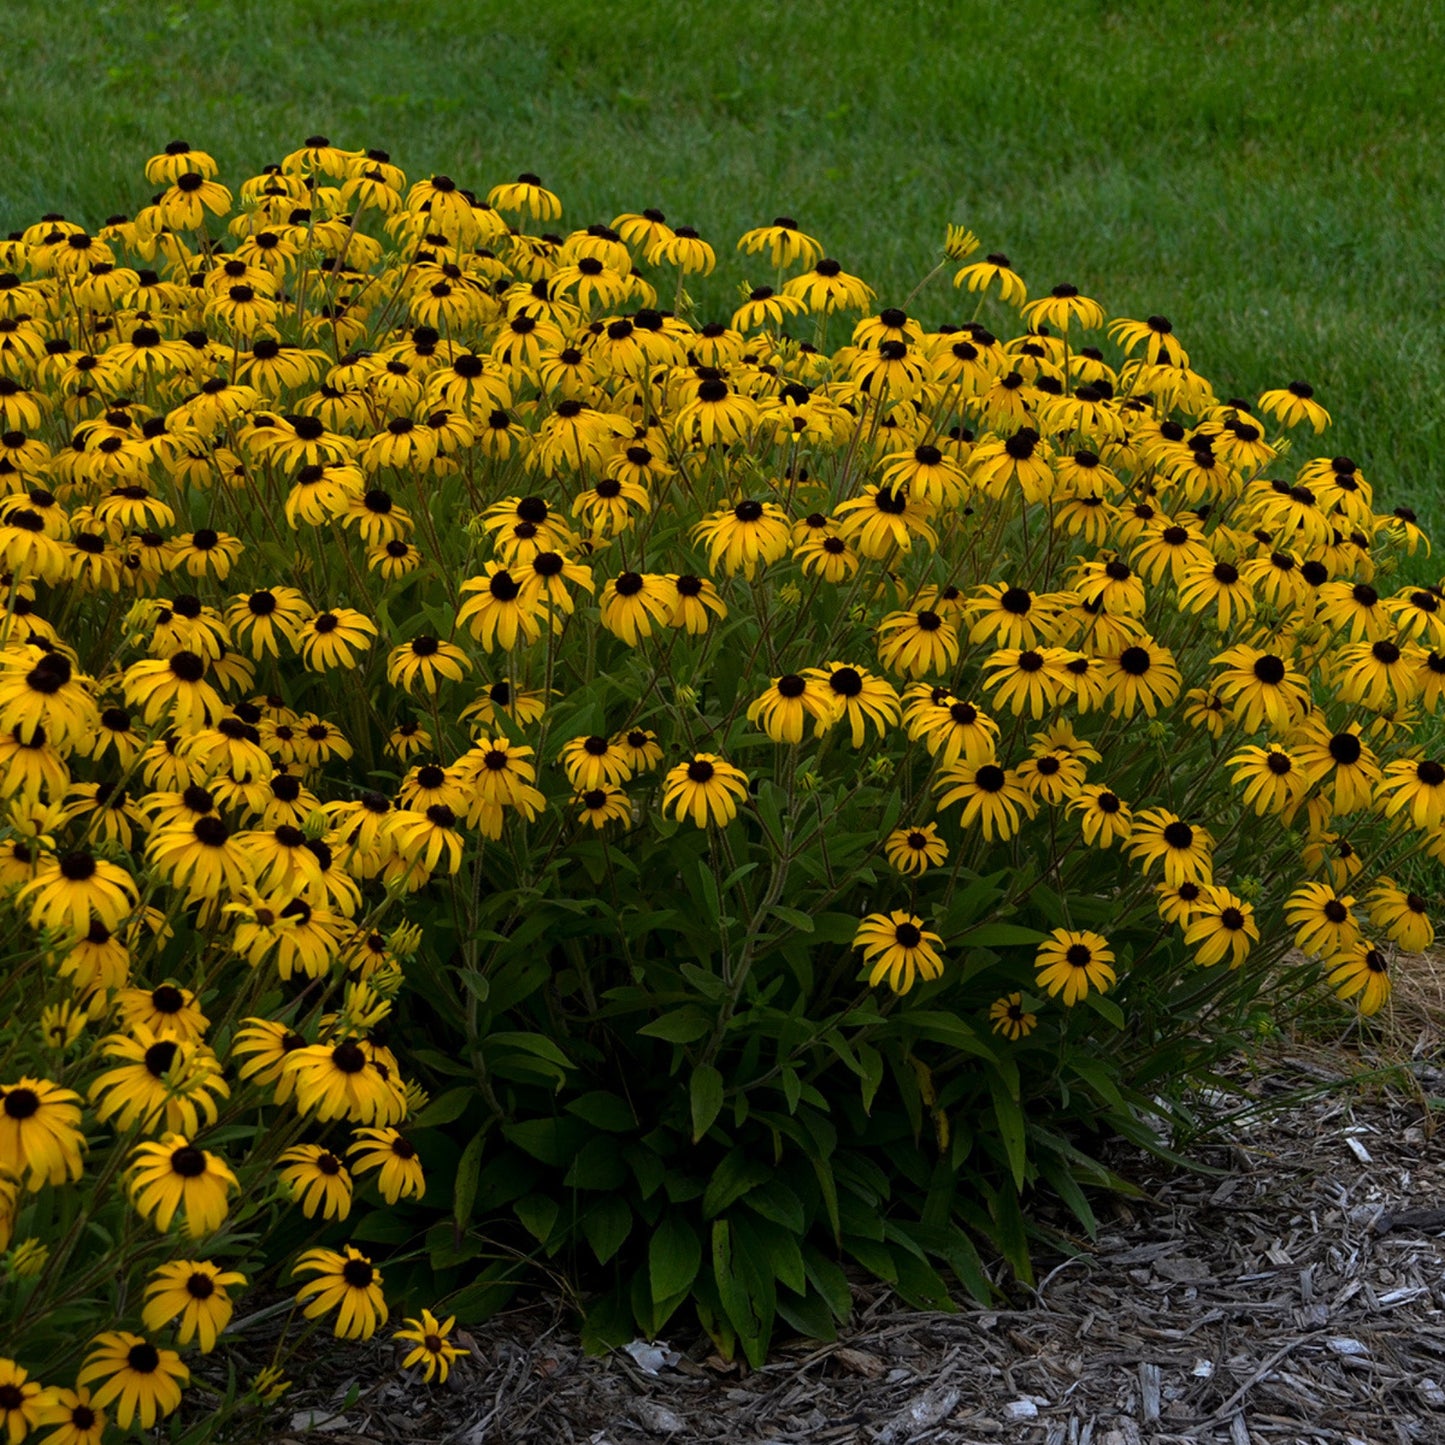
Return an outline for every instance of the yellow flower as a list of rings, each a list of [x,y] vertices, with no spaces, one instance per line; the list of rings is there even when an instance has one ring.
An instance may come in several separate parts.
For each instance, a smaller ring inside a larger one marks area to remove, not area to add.
[[[455,1317],[449,1317],[440,1323],[429,1310],[423,1310],[420,1318],[407,1318],[404,1322],[405,1328],[394,1332],[393,1339],[413,1344],[414,1348],[407,1353],[402,1362],[404,1370],[420,1365],[426,1383],[446,1383],[452,1364],[456,1359],[471,1354],[469,1349],[451,1344],[449,1337],[455,1323]]]
[[[923,918],[905,911],[894,910],[887,914],[879,913],[869,914],[860,921],[852,946],[863,950],[864,964],[870,969],[868,983],[874,987],[886,979],[895,995],[909,992],[918,978],[933,980],[943,976],[943,960],[938,950],[943,945],[940,936],[923,928]]]

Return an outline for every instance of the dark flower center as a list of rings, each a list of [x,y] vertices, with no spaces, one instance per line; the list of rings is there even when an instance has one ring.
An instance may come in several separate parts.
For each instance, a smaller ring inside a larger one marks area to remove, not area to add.
[[[369,1263],[361,1259],[351,1258],[342,1266],[341,1275],[347,1285],[356,1289],[365,1289],[370,1287],[373,1281],[375,1271]]]
[[[366,1065],[366,1057],[360,1046],[354,1040],[347,1040],[333,1048],[331,1056],[333,1065],[342,1073],[352,1075],[362,1072]]]
[[[83,882],[91,878],[97,872],[97,863],[93,856],[87,853],[75,852],[61,856],[58,865],[62,877],[71,882]]]
[[[1358,762],[1362,754],[1362,745],[1357,735],[1350,733],[1341,733],[1333,736],[1328,745],[1328,750],[1335,763],[1348,767]]]
[[[703,759],[696,759],[687,765],[687,776],[690,781],[699,784],[706,784],[714,777],[715,771],[713,764]]]
[[[130,1347],[126,1356],[126,1363],[129,1369],[135,1373],[147,1375],[155,1373],[160,1365],[160,1356],[156,1348],[148,1342],[142,1342]]]
[[[995,764],[986,764],[977,769],[975,776],[976,785],[983,791],[989,793],[997,793],[1005,787],[1006,777],[1003,769]]]
[[[24,1120],[32,1117],[39,1111],[41,1104],[40,1098],[32,1089],[20,1087],[7,1090],[4,1095],[3,1106],[5,1117],[17,1120]]]
[[[203,1152],[194,1146],[186,1145],[175,1150],[170,1157],[170,1165],[173,1173],[187,1179],[197,1178],[206,1172],[206,1160]]]
[[[186,1004],[182,991],[174,985],[166,984],[156,987],[151,993],[152,1006],[158,1013],[171,1015],[180,1013]]]
[[[1182,851],[1187,851],[1193,846],[1194,838],[1194,830],[1186,823],[1176,820],[1166,825],[1162,832],[1162,837],[1165,843],[1171,848]]]

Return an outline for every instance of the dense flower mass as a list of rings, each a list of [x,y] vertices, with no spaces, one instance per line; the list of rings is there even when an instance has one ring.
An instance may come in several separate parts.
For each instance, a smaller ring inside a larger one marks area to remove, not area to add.
[[[778,274],[706,320],[690,295],[722,262],[716,245],[651,209],[568,230],[559,198],[531,174],[481,192],[316,138],[233,190],[212,157],[178,140],[146,166],[153,202],[93,229],[50,215],[0,243],[0,909],[12,997],[0,1098],[0,1293],[31,1279],[0,1402],[15,1440],[45,1420],[81,1441],[171,1414],[190,1378],[176,1346],[217,1349],[277,1220],[315,1244],[290,1262],[304,1319],[365,1340],[391,1315],[378,1258],[424,1230],[429,1160],[449,1173],[431,1267],[461,1269],[482,1202],[556,1256],[568,1218],[604,1263],[633,1235],[666,1239],[619,1298],[653,1334],[711,1259],[698,1314],[724,1348],[753,1347],[730,1261],[780,1258],[780,1287],[824,1310],[833,1262],[785,1237],[855,1238],[868,1269],[890,1256],[854,1225],[879,1199],[830,1157],[844,1098],[904,1100],[890,1141],[922,1138],[957,1170],[994,1168],[1016,1196],[1026,1182],[1024,1098],[1059,1086],[1059,1058],[1096,1058],[1091,1029],[1157,1031],[1206,970],[1222,995],[1264,997],[1289,946],[1363,1015],[1385,1007],[1403,959],[1432,945],[1430,863],[1445,862],[1445,757],[1422,725],[1445,701],[1445,591],[1417,578],[1430,544],[1349,457],[1308,455],[1330,414],[1302,381],[1249,400],[1215,390],[1162,317],[1113,318],[1070,283],[1034,295],[1011,261],[953,226],[933,276],[953,271],[949,322],[890,305],[788,217],[742,237],[743,266]],[[29,1378],[30,1342],[121,1278],[128,1309],[76,1356],[75,1391]],[[396,1336],[428,1382],[465,1367],[451,1319],[422,1308]],[[744,1155],[748,1127],[819,1153],[803,1185]],[[81,1201],[36,1213],[37,1238],[12,1239],[42,1190]],[[695,1147],[704,1163],[661,1192],[664,1164]]]

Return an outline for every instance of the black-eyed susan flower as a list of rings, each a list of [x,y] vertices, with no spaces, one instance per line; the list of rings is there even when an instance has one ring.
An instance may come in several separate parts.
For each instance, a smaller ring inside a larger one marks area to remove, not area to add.
[[[1051,997],[1061,997],[1066,1006],[1071,1007],[1082,1000],[1090,991],[1105,992],[1115,981],[1115,956],[1105,937],[1092,931],[1056,928],[1039,948],[1035,958],[1036,982]]]
[[[995,701],[1016,715],[1027,715],[1037,719],[1044,717],[1074,692],[1074,682],[1068,667],[1076,655],[1066,649],[1051,647],[999,649],[985,659],[983,666],[987,674],[982,685],[993,692]]]
[[[421,1198],[425,1192],[425,1181],[422,1166],[414,1145],[394,1127],[358,1127],[347,1150],[353,1174],[359,1176],[376,1171],[378,1189],[388,1206],[403,1198]]]
[[[625,570],[605,584],[599,600],[602,625],[628,646],[637,646],[641,640],[651,636],[655,628],[671,626],[674,605],[670,596],[676,590],[666,576]]]
[[[278,1176],[301,1207],[304,1217],[343,1220],[349,1216],[352,1200],[352,1179],[342,1160],[322,1145],[302,1144],[283,1151],[277,1158]]]
[[[308,1319],[317,1319],[334,1309],[338,1311],[333,1331],[338,1338],[369,1340],[389,1313],[382,1291],[382,1276],[369,1259],[353,1246],[347,1245],[342,1252],[318,1247],[305,1251],[292,1269],[292,1275],[310,1274],[314,1276],[297,1291],[297,1301],[305,1306],[303,1313]]]
[[[1334,734],[1323,722],[1313,719],[1302,725],[1292,751],[1301,772],[1310,785],[1327,784],[1326,794],[1335,813],[1342,816],[1370,806],[1375,786],[1383,780],[1376,754],[1362,742],[1360,724],[1353,724]]]
[[[53,1445],[101,1445],[108,1422],[107,1414],[96,1406],[89,1388],[82,1386],[75,1390],[51,1386],[48,1401],[41,1407],[40,1422],[57,1428],[44,1438]]]
[[[1330,415],[1314,398],[1313,388],[1307,383],[1296,380],[1281,388],[1265,391],[1258,400],[1260,410],[1273,417],[1287,428],[1307,421],[1318,435],[1330,424]]]
[[[573,798],[579,820],[595,830],[602,830],[611,822],[622,822],[625,826],[632,821],[632,806],[626,794],[621,788],[608,784],[601,784],[596,787],[577,791]]]
[[[884,850],[890,864],[902,874],[920,875],[929,868],[942,865],[948,857],[948,845],[938,836],[937,825],[929,823],[918,827],[896,829],[885,839]]]
[[[1026,1009],[1021,991],[998,997],[990,1006],[989,1015],[992,1031],[1013,1042],[1028,1036],[1037,1027],[1037,1015]]]
[[[1407,953],[1423,953],[1433,945],[1435,934],[1429,915],[1427,900],[1413,891],[1403,888],[1390,878],[1382,876],[1366,895],[1365,903],[1371,922],[1386,933],[1390,940]]]
[[[887,914],[879,913],[869,914],[860,921],[852,946],[863,950],[864,965],[869,969],[868,984],[875,987],[886,979],[895,995],[910,992],[917,979],[933,980],[943,976],[943,960],[939,951],[943,944],[940,936],[925,929],[923,919],[906,911],[894,910]]]
[[[1252,732],[1267,723],[1278,728],[1286,728],[1308,712],[1310,702],[1308,682],[1304,676],[1290,667],[1288,657],[1239,643],[1213,659],[1215,665],[1222,668],[1217,681],[1218,690],[1233,706],[1244,727]]]
[[[201,1041],[209,1022],[200,1009],[192,991],[168,982],[149,988],[123,989],[116,995],[115,1004],[121,1023],[129,1029],[148,1029],[156,1039],[170,1038],[193,1044]]]
[[[668,574],[665,580],[672,587],[672,593],[667,598],[670,609],[669,625],[684,630],[692,636],[700,636],[706,633],[713,620],[725,618],[729,612],[727,606],[710,580],[691,574]]]
[[[455,1360],[471,1354],[470,1350],[453,1344],[449,1338],[455,1323],[455,1316],[440,1321],[428,1310],[423,1309],[420,1318],[407,1318],[404,1322],[405,1328],[394,1332],[393,1339],[414,1346],[403,1358],[402,1368],[421,1367],[425,1383],[445,1383]]]
[[[471,662],[457,645],[426,634],[422,634],[395,648],[387,656],[387,681],[411,694],[419,687],[428,694],[435,694],[443,681],[461,681]]]
[[[1068,813],[1078,816],[1085,841],[1089,845],[1107,849],[1117,842],[1128,842],[1132,829],[1132,810],[1110,787],[1100,784],[1082,786],[1068,801]]]
[[[682,225],[671,228],[671,235],[656,237],[646,249],[645,257],[649,265],[674,265],[681,274],[710,274],[716,265],[715,253],[711,245],[701,238],[698,232],[691,226]]]
[[[61,747],[79,745],[95,728],[99,713],[83,679],[76,673],[67,657],[57,652],[39,653],[36,648],[28,648],[0,651],[0,729],[13,731],[18,739],[28,743],[41,729]]]
[[[1352,946],[1359,937],[1358,925],[1352,911],[1355,901],[1352,895],[1341,896],[1328,883],[1308,882],[1294,889],[1285,901],[1284,912],[1287,923],[1295,930],[1295,945],[1312,956],[1330,958]]]
[[[769,688],[748,706],[747,717],[761,728],[775,743],[800,743],[810,720],[818,724],[820,732],[833,723],[841,713],[841,706],[828,686],[814,675],[788,674],[773,680]]]
[[[911,611],[891,612],[884,617],[877,627],[877,653],[885,668],[900,675],[913,677],[940,676],[951,670],[959,658],[959,639],[956,627],[931,607]]]
[[[1016,772],[1020,782],[1036,803],[1062,805],[1074,796],[1084,784],[1087,775],[1086,766],[1081,758],[1066,750],[1035,753],[1018,765]]]
[[[1164,808],[1150,808],[1134,815],[1128,846],[1130,858],[1149,873],[1157,862],[1162,866],[1165,883],[1173,885],[1185,880],[1202,884],[1211,882],[1213,838],[1201,825],[1186,822]]]
[[[1289,751],[1277,745],[1259,746],[1250,745],[1236,751],[1229,760],[1234,785],[1244,787],[1243,801],[1260,816],[1271,813],[1290,821],[1309,789],[1309,781]]]
[[[632,764],[626,752],[616,741],[605,736],[592,735],[570,739],[562,748],[560,760],[569,782],[577,790],[619,785],[632,775]]]
[[[965,287],[969,292],[986,294],[994,284],[998,284],[1000,297],[1005,303],[1022,308],[1027,299],[1027,288],[1021,277],[1013,270],[1010,258],[1005,253],[988,253],[982,260],[961,268],[955,275],[953,283],[955,287]]]
[[[747,498],[711,514],[693,528],[693,536],[708,547],[710,569],[729,575],[741,573],[751,581],[759,569],[780,560],[787,553],[790,540],[790,527],[786,516],[776,503]]]
[[[1045,325],[1065,332],[1074,321],[1085,330],[1102,328],[1105,319],[1102,307],[1095,301],[1080,294],[1076,286],[1065,283],[1058,284],[1046,295],[1022,306],[1022,317],[1027,325],[1035,329]]]
[[[1184,928],[1184,943],[1195,949],[1195,960],[1199,965],[1208,967],[1227,959],[1231,969],[1240,967],[1260,936],[1251,905],[1224,887],[1206,884]]]
[[[492,562],[485,565],[484,574],[464,581],[460,590],[468,599],[457,614],[457,625],[469,627],[473,637],[490,653],[495,648],[510,652],[521,643],[525,645],[536,641],[541,636],[541,620],[536,605],[529,602],[524,595],[521,581],[499,562]]]
[[[1332,581],[1319,586],[1316,615],[1320,621],[1333,630],[1343,634],[1351,641],[1376,641],[1392,637],[1395,629],[1391,610],[1376,588],[1367,582]]]
[[[408,865],[413,865],[427,875],[444,866],[447,873],[454,874],[460,869],[466,841],[459,830],[460,818],[457,811],[445,803],[433,802],[424,808],[399,810],[395,816],[391,833],[394,857]]]
[[[1361,938],[1330,962],[1328,982],[1342,1000],[1356,999],[1361,1015],[1371,1016],[1380,1011],[1392,995],[1392,986],[1387,959],[1383,951]]]
[[[222,819],[208,814],[188,826],[180,825],[157,830],[147,843],[146,858],[174,888],[183,890],[188,899],[207,899],[240,892],[253,880],[255,865]]]
[[[961,824],[965,827],[980,826],[986,840],[1008,839],[1018,832],[1023,822],[1035,814],[1037,805],[1015,771],[990,761],[977,766],[964,762],[942,769],[932,786],[939,795],[937,805],[940,809],[962,804]]]
[[[844,271],[840,263],[833,258],[823,257],[816,262],[812,269],[787,281],[783,287],[783,295],[800,299],[810,312],[826,314],[842,310],[866,311],[875,299],[874,291],[859,278]]]
[[[216,1121],[219,1101],[231,1093],[214,1052],[196,1041],[160,1036],[142,1023],[126,1034],[111,1034],[99,1042],[98,1055],[112,1064],[89,1085],[89,1101],[99,1122],[113,1121],[116,1130],[161,1128],[190,1137]]]
[[[377,625],[356,609],[340,607],[315,613],[300,629],[300,652],[304,664],[309,670],[323,672],[338,668],[349,670],[357,666],[359,655],[367,650],[378,633]]]
[[[178,1214],[183,1214],[187,1234],[196,1239],[216,1231],[228,1216],[228,1194],[240,1188],[232,1169],[217,1155],[193,1145],[185,1135],[167,1132],[159,1141],[144,1142],[135,1147],[128,1170],[130,1198],[138,1212],[164,1234]]]
[[[16,893],[16,905],[28,905],[28,918],[33,927],[76,937],[85,937],[95,922],[114,932],[139,901],[137,886],[129,874],[114,864],[86,850],[77,850],[54,857],[47,857],[36,863],[33,878]]]
[[[146,1287],[146,1300],[142,1313],[142,1323],[148,1331],[156,1332],[175,1322],[178,1343],[185,1345],[195,1339],[202,1354],[214,1349],[219,1336],[230,1322],[234,1308],[228,1290],[246,1285],[246,1275],[236,1270],[224,1270],[210,1260],[176,1260],[163,1265],[154,1271]]]
[[[298,1108],[304,1113],[314,1113],[320,1122],[343,1117],[354,1123],[388,1125],[403,1118],[405,1101],[391,1072],[381,1070],[368,1043],[347,1038],[338,1043],[312,1045],[289,1052],[282,1068],[291,1075]]]
[[[145,1430],[180,1407],[182,1386],[190,1381],[190,1373],[175,1351],[161,1348],[128,1331],[111,1331],[95,1336],[77,1377],[78,1387],[93,1386],[92,1408],[114,1405],[116,1424],[124,1431],[135,1421]]]
[[[691,761],[677,765],[665,775],[663,794],[663,811],[672,813],[680,821],[688,817],[700,829],[712,822],[721,827],[728,825],[736,817],[739,805],[748,795],[748,779],[744,772],[715,754],[698,753]]]
[[[769,264],[775,269],[782,269],[800,262],[810,266],[823,257],[823,248],[820,242],[800,230],[792,217],[779,216],[770,225],[749,229],[738,241],[737,248],[748,254],[767,253]]]
[[[0,1169],[36,1192],[46,1183],[61,1184],[81,1177],[83,1137],[80,1128],[80,1095],[49,1081],[28,1076],[0,1087]]]
[[[1445,764],[1433,759],[1404,758],[1389,762],[1378,777],[1375,792],[1376,799],[1382,813],[1391,819],[1405,812],[1416,828],[1433,829],[1445,824]]]
[[[166,657],[141,659],[127,667],[123,676],[123,687],[126,705],[139,711],[145,724],[152,725],[164,719],[183,731],[194,731],[206,726],[226,711],[221,695],[207,677],[213,666],[211,660],[190,650],[180,650]]]

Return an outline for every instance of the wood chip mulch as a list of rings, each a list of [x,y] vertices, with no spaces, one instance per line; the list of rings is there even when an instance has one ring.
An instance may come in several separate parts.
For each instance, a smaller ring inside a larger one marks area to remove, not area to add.
[[[1076,1256],[1044,1262],[1036,1291],[1012,1291],[1011,1308],[961,1307],[957,1314],[921,1313],[862,1288],[854,1321],[836,1344],[782,1340],[768,1366],[752,1373],[716,1358],[707,1342],[673,1338],[671,1349],[638,1344],[603,1359],[585,1357],[560,1309],[537,1305],[491,1321],[468,1339],[476,1353],[446,1388],[429,1389],[397,1372],[399,1355],[387,1341],[290,1366],[297,1383],[280,1415],[290,1426],[270,1440],[345,1445],[693,1445],[843,1445],[958,1445],[999,1440],[1028,1445],[1326,1445],[1436,1445],[1445,1440],[1445,1159],[1433,1126],[1445,1101],[1445,1073],[1417,1063],[1412,1090],[1339,1090],[1338,1069],[1302,1058],[1283,1060],[1215,1102],[1232,1117],[1191,1155],[1221,1172],[1201,1176],[1122,1156],[1113,1160],[1148,1196],[1111,1209],[1097,1239]]]

